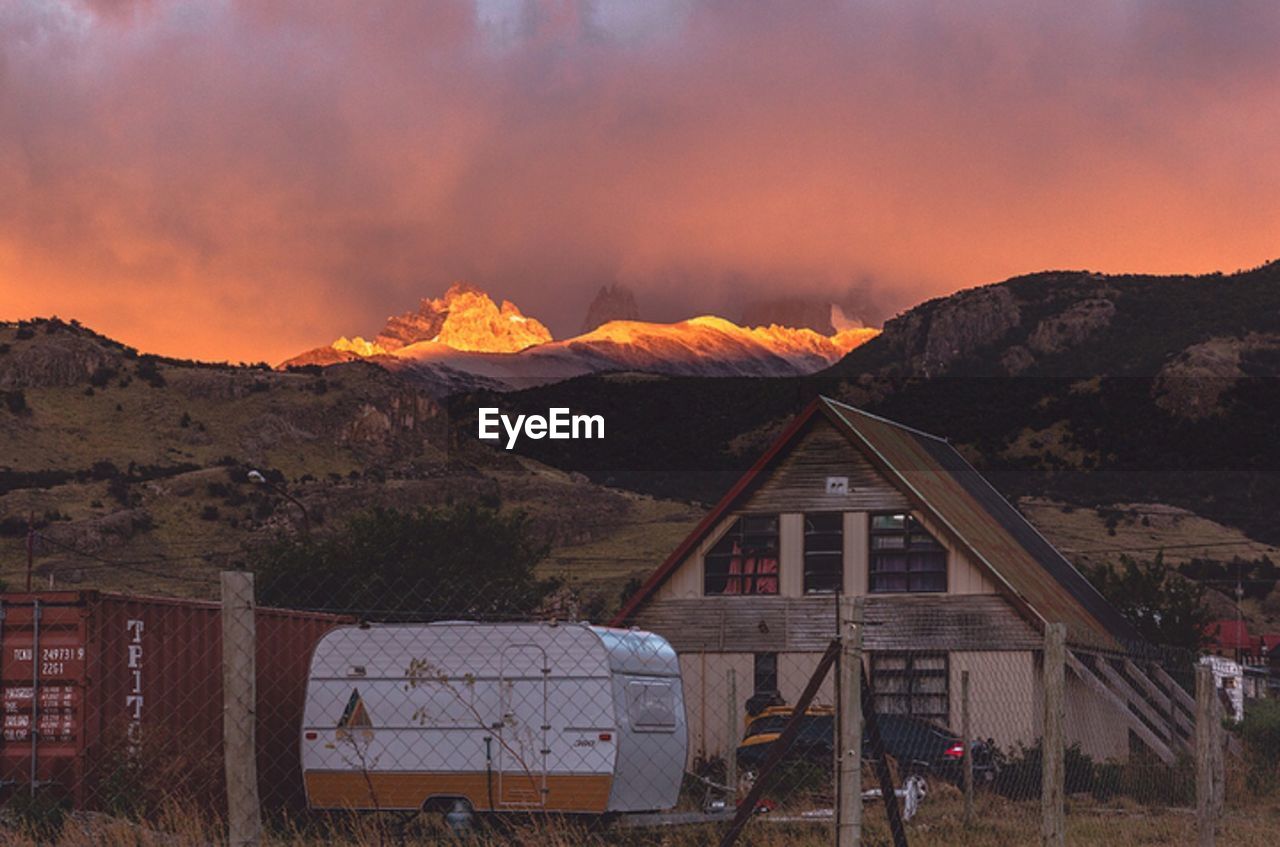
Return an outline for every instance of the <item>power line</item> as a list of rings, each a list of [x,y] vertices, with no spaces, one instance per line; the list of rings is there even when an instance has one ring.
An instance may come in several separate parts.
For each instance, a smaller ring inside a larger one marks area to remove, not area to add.
[[[1085,549],[1059,548],[1061,552],[1075,554],[1121,552],[1161,551],[1175,549],[1194,549],[1224,547],[1237,547],[1244,546],[1264,548],[1268,550],[1275,550],[1275,548],[1263,542],[1247,540],[1234,542],[1214,542],[1144,546],[1114,547]]]
[[[167,580],[204,584],[213,582],[212,577],[199,578],[173,573],[158,572],[141,566],[156,563],[167,563],[174,564],[184,561],[205,561],[195,557],[183,558],[159,557],[148,559],[126,560],[112,560],[99,555],[78,549],[73,546],[58,541],[38,532],[36,535],[43,541],[64,551],[93,560],[101,567],[108,567],[131,571],[155,578]]]

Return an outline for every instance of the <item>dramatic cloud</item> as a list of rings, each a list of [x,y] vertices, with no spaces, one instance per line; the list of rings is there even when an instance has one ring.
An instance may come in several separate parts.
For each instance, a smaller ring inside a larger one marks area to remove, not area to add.
[[[747,2],[341,2],[334,0],[84,0],[17,0],[0,5],[0,318],[59,313],[152,350],[178,355],[272,361],[343,334],[375,332],[385,318],[465,277],[545,321],[560,334],[577,328],[595,287],[618,280],[635,288],[646,318],[676,318],[710,310],[736,318],[747,300],[796,294],[899,307],[926,296],[1047,267],[1163,272],[1230,270],[1276,257],[1280,225],[1280,4],[1152,0],[1047,3]]]

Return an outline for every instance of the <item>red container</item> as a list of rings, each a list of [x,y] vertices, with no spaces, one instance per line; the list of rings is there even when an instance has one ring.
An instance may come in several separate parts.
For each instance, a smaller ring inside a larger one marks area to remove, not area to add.
[[[0,744],[0,785],[26,791],[34,778],[40,788],[67,795],[78,808],[151,800],[149,795],[175,793],[222,805],[222,684],[220,607],[217,603],[86,591],[0,594],[0,698],[4,716]],[[257,739],[260,791],[264,804],[285,806],[302,802],[298,745],[311,650],[326,631],[350,619],[334,615],[259,608],[256,615],[257,653]]]

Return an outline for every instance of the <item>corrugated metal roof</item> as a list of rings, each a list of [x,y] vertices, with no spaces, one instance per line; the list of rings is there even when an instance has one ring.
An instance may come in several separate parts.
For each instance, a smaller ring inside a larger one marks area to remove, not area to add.
[[[1113,649],[1141,640],[1139,634],[1098,592],[1007,500],[946,441],[823,397],[822,403],[864,444],[886,473],[901,480],[919,507],[934,516],[960,543],[982,561],[1008,589],[1042,620],[1066,624],[1071,642]]]
[[[815,414],[822,414],[854,441],[893,482],[897,483],[917,507],[947,529],[953,540],[987,568],[1008,597],[1034,620],[1066,623],[1071,643],[1114,651],[1142,641],[1139,634],[1056,549],[945,440],[823,397],[808,406],[633,596],[615,618],[615,625],[627,622],[721,518],[760,484],[762,476],[804,430]]]

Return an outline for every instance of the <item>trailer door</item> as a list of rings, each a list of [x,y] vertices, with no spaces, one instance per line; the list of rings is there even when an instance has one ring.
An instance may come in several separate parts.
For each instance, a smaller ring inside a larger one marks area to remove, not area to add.
[[[546,767],[548,754],[548,702],[550,669],[545,651],[538,644],[507,644],[502,653],[500,680],[501,722],[498,731],[497,805],[501,807],[530,809],[543,807],[546,803],[547,791]]]

